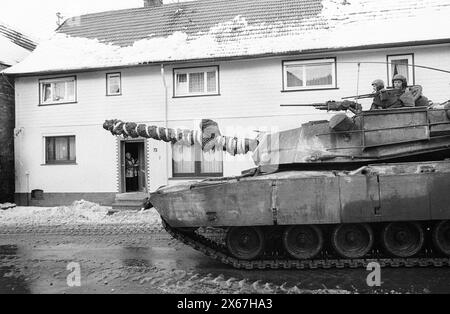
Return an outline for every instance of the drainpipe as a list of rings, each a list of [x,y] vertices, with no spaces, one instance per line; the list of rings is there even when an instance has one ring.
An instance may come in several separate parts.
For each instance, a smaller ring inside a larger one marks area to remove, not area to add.
[[[26,171],[25,173],[27,180],[26,178],[27,184],[27,190],[26,194],[27,200],[27,206],[30,206],[30,183],[29,185],[30,180],[29,179],[30,175],[29,171]]]
[[[161,64],[161,75],[163,83],[164,89],[164,124],[165,128],[168,128],[168,92],[167,83],[165,77],[165,71],[164,64]],[[168,143],[166,143],[165,146],[165,151],[166,159],[165,157],[166,163],[166,175],[167,173],[166,180],[166,185],[168,185],[169,180],[169,159],[168,161],[169,154]]]

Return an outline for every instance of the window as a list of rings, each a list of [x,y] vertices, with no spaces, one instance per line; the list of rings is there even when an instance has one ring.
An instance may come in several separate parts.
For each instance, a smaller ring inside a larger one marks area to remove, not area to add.
[[[218,65],[213,67],[194,68],[184,69],[174,69],[174,97],[183,96],[215,95],[219,95],[218,78]]]
[[[333,57],[329,59],[303,60],[304,61],[287,61],[283,62],[283,90],[287,91],[292,90],[300,90],[332,88],[336,88],[336,61]]]
[[[46,164],[62,164],[75,163],[76,159],[75,140],[75,136],[57,136],[55,137],[45,137],[46,155]]]
[[[388,83],[390,87],[392,84],[392,79],[395,74],[400,74],[406,77],[408,84],[414,85],[414,61],[413,54],[407,54],[403,55],[387,55],[388,75]]]
[[[177,144],[172,145],[173,159],[173,177],[194,177],[199,176],[203,177],[214,176],[223,176],[223,150],[212,150],[204,153],[199,145],[188,146]]]
[[[107,75],[106,73],[107,87],[107,96],[110,96],[121,95],[122,91],[121,90],[121,73],[108,73]]]
[[[40,80],[40,104],[43,105],[51,104],[70,103],[76,101],[76,77],[69,77],[50,79]]]

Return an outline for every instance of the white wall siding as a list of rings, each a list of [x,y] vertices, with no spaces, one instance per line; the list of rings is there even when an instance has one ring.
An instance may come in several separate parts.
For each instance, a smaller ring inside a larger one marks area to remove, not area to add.
[[[23,132],[16,137],[16,192],[27,192],[26,172],[29,172],[29,189],[42,189],[47,192],[118,192],[117,140],[101,128],[105,119],[117,118],[127,121],[143,122],[165,126],[165,94],[160,66],[144,66],[134,68],[125,68],[120,70],[77,73],[77,103],[46,106],[39,106],[38,79],[58,76],[22,77],[16,78],[16,128],[23,128]],[[274,131],[297,127],[308,120],[329,119],[333,113],[321,112],[309,107],[280,107],[280,104],[324,102],[328,100],[339,100],[344,96],[371,93],[370,83],[376,78],[387,79],[386,54],[414,54],[415,64],[450,70],[450,45],[334,53],[311,56],[286,57],[193,64],[188,66],[219,65],[220,95],[214,96],[173,98],[173,69],[188,65],[164,66],[168,97],[168,127],[197,129],[202,118],[211,118],[218,122],[222,133],[231,136],[255,136],[254,130]],[[310,59],[313,57],[335,57],[337,61],[337,88],[327,90],[282,92],[282,60]],[[169,144],[148,139],[147,144],[147,173],[150,178],[149,190],[154,190],[168,181],[172,174],[171,150]],[[58,135],[76,135],[76,165],[45,165],[43,137]],[[425,96],[437,103],[450,99],[450,74],[415,68],[415,83],[423,86]],[[254,166],[250,155],[224,159],[224,176],[237,175],[243,170]],[[110,72],[122,72],[122,96],[106,96],[106,75]],[[361,101],[366,107],[370,105],[370,99]],[[179,180],[171,179],[171,183]]]
[[[42,189],[48,192],[106,192],[117,191],[117,176],[115,139],[111,136],[108,140],[98,126],[69,127],[26,127],[22,133],[16,137],[15,145],[16,159],[16,193],[27,192],[27,171],[29,175],[29,190]],[[76,164],[45,165],[45,136],[62,136],[75,134],[76,152]]]
[[[97,125],[109,117],[119,117],[130,120],[141,120],[147,117],[153,120],[163,120],[164,93],[158,67],[140,67],[142,68],[122,69],[122,96],[106,96],[106,72],[95,72],[77,73],[77,103],[56,105],[38,106],[39,102],[38,79],[59,76],[33,77],[19,78],[16,84],[16,98],[19,105],[17,109],[17,122],[23,125],[58,126],[63,125]]]
[[[310,115],[314,116],[318,113],[312,108],[295,108],[279,107],[283,103],[307,103],[322,102],[333,99],[338,101],[343,96],[371,93],[371,82],[377,78],[383,79],[388,86],[386,56],[390,54],[414,54],[415,64],[435,67],[448,70],[450,66],[450,45],[432,47],[407,48],[372,51],[351,52],[308,56],[234,61],[205,64],[202,65],[220,65],[220,96],[191,97],[181,98],[170,98],[169,107],[169,120],[198,119],[198,117],[224,118],[265,116],[269,117],[273,116],[291,114],[303,114],[308,121]],[[337,89],[282,92],[282,60],[309,59],[315,57],[337,57]],[[425,95],[435,102],[442,102],[450,97],[448,90],[449,74],[420,68],[415,68],[415,83],[423,85]],[[362,103],[369,106],[371,100],[363,100]],[[167,75],[167,81],[172,83],[172,78]],[[358,85],[358,61],[360,64]],[[170,86],[170,93],[174,87]]]

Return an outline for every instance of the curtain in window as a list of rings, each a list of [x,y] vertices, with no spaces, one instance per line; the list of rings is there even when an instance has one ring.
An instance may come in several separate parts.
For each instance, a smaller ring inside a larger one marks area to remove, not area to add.
[[[178,144],[174,144],[172,152],[173,156],[173,170],[174,174],[185,173],[195,173],[195,150],[194,146],[186,146]]]
[[[189,76],[189,92],[192,93],[199,93],[204,92],[204,73],[202,72],[200,73],[190,73]]]
[[[75,81],[60,81],[62,82],[47,83],[43,84],[43,102],[52,101],[71,101],[75,99]]]
[[[69,139],[69,148],[70,152],[69,156],[69,160],[76,160],[75,136],[70,136]]]
[[[223,171],[223,151],[216,149],[217,150],[213,150],[206,152],[202,152],[201,172],[204,173],[222,173]]]
[[[117,75],[112,75],[110,76],[109,77],[109,94],[116,94],[120,93],[120,77]]]
[[[75,136],[69,136],[67,137],[46,137],[46,158],[48,162],[69,161],[76,161]]]
[[[332,73],[331,64],[311,64],[306,66],[305,65],[306,78],[307,78],[306,82],[306,86],[310,86],[331,85],[332,83]]]
[[[67,100],[74,101],[75,99],[75,81],[69,81],[66,83],[67,93]]]
[[[216,72],[214,71],[210,72],[207,72],[207,92],[215,92],[216,90]]]
[[[55,153],[55,159],[58,160],[69,160],[69,153],[68,138],[64,137],[58,137],[56,138],[55,139],[55,146],[56,150]]]
[[[55,159],[55,153],[54,138],[46,138],[46,146],[47,150],[46,154],[47,158],[47,161],[54,161]]]
[[[176,89],[177,93],[182,94],[188,93],[187,92],[187,74],[177,74]]]
[[[54,91],[53,100],[56,101],[64,100],[65,99],[66,89],[66,83],[64,82],[56,82],[58,83],[54,83]]]
[[[51,101],[52,101],[51,96],[51,84],[43,84],[43,98],[44,102]]]
[[[408,63],[408,59],[400,59],[396,60],[391,60],[391,69],[392,77],[397,74],[400,74],[406,77],[407,81],[409,82],[410,77],[409,79]]]

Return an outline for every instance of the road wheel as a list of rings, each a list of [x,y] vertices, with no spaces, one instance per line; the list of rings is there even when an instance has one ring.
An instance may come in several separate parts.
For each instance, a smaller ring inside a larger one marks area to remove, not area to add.
[[[291,226],[286,228],[283,234],[283,244],[285,249],[293,258],[298,259],[310,259],[314,257],[322,250],[323,244],[323,240],[322,231],[317,226],[311,225],[300,225],[296,226]]]
[[[332,233],[332,244],[336,252],[341,256],[345,258],[360,258],[367,254],[372,247],[374,239],[372,228],[366,224],[340,224],[335,227]]]
[[[263,252],[264,248],[264,237],[262,232],[259,228],[255,227],[233,227],[228,230],[226,240],[227,247],[230,253],[235,257],[239,259],[246,260],[251,260],[256,258]]]
[[[450,256],[450,221],[448,220],[444,220],[446,221],[441,221],[437,223],[433,230],[432,239],[435,247],[443,254]]]
[[[412,222],[393,222],[385,225],[381,233],[382,239],[382,243],[387,252],[396,257],[410,257],[418,253],[424,244],[424,233],[422,227],[418,223]]]

